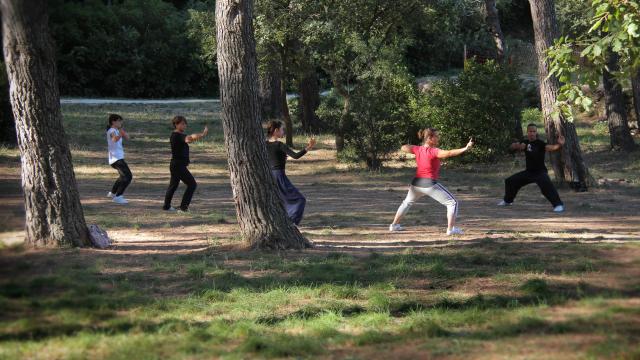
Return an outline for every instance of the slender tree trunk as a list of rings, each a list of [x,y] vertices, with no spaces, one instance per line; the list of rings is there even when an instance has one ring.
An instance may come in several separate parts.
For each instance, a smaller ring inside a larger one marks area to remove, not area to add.
[[[48,27],[46,0],[1,0],[0,5],[2,16],[4,53],[10,85],[10,96],[16,123],[17,137],[21,158],[22,183],[24,194],[26,218],[26,241],[29,245],[55,247],[89,245],[88,233],[78,192],[69,148],[62,124],[54,51]]]
[[[333,82],[334,87],[339,94],[343,97],[343,109],[339,121],[335,130],[335,136],[336,148],[337,152],[343,151],[344,147],[345,141],[344,137],[345,125],[350,112],[350,94],[348,90],[344,87],[338,81],[334,79]]]
[[[280,96],[282,107],[283,122],[284,122],[286,129],[286,144],[291,147],[293,146],[293,124],[291,118],[289,109],[288,104],[286,90],[287,92],[287,60],[286,51],[284,48],[281,52],[281,67]]]
[[[633,96],[634,110],[636,122],[636,126],[640,129],[640,69],[638,69],[635,74],[632,78],[632,88]]]
[[[318,81],[317,75],[314,69],[310,69],[302,74],[298,80],[298,87],[300,96],[299,101],[299,110],[300,118],[304,131],[318,133],[321,129],[321,124],[316,112],[320,104],[320,99]]]
[[[583,159],[578,137],[575,126],[572,122],[567,121],[562,115],[554,115],[554,109],[560,86],[558,79],[554,76],[549,76],[548,65],[545,58],[546,50],[551,46],[557,34],[557,25],[554,4],[553,0],[529,0],[533,22],[535,41],[535,48],[538,61],[538,77],[540,85],[540,92],[541,102],[548,142],[552,144],[557,143],[557,136],[561,134],[565,136],[566,142],[561,151],[550,154],[551,162],[557,182],[568,182],[573,186],[582,190],[586,189],[587,184],[591,182],[587,167]]]
[[[240,230],[243,237],[252,249],[298,249],[310,247],[311,243],[305,239],[294,224],[290,221],[278,196],[275,182],[269,170],[265,140],[259,118],[259,105],[257,93],[257,79],[256,54],[252,20],[253,14],[253,0],[217,0],[216,5],[217,50],[222,110],[222,118],[231,182]]]
[[[486,19],[487,26],[490,33],[496,46],[496,55],[497,61],[501,63],[504,62],[505,52],[505,48],[506,48],[504,36],[501,27],[497,8],[496,7],[496,0],[484,0],[484,8]]]
[[[259,90],[260,94],[262,119],[273,119],[282,117],[282,103],[280,99],[281,95],[280,86],[280,66],[277,61],[271,60],[265,67],[265,71],[260,75],[259,84]]]
[[[610,143],[611,149],[627,151],[631,151],[635,148],[635,144],[631,135],[628,124],[627,111],[622,89],[619,83],[609,71],[614,72],[619,69],[619,57],[617,53],[610,51],[607,65],[609,72],[606,68],[603,72],[603,79],[606,113],[608,121],[610,136]]]

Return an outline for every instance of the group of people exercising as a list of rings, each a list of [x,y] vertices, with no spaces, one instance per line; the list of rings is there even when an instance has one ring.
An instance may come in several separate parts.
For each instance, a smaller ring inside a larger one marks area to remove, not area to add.
[[[432,128],[426,128],[419,131],[418,136],[422,141],[422,145],[403,145],[400,151],[415,155],[416,165],[416,173],[411,183],[406,197],[399,207],[392,222],[389,226],[389,232],[402,231],[401,220],[415,202],[426,194],[447,208],[447,235],[458,235],[464,232],[456,225],[459,203],[451,192],[438,181],[439,177],[441,160],[461,155],[470,150],[475,144],[471,138],[465,147],[451,150],[438,149],[439,139],[438,131]],[[536,124],[528,124],[527,129],[527,139],[511,144],[511,150],[524,152],[526,161],[526,169],[505,179],[505,194],[498,206],[511,206],[520,188],[526,185],[536,183],[548,201],[552,204],[554,212],[564,212],[564,206],[557,191],[548,175],[544,161],[546,152],[560,151],[565,141],[564,136],[558,136],[557,144],[550,145],[539,139]],[[165,196],[163,210],[187,212],[197,184],[188,167],[190,162],[189,151],[189,144],[206,136],[208,132],[206,125],[201,133],[187,134],[187,119],[182,116],[175,116],[171,122],[174,129],[170,136],[171,158],[169,169],[171,177]],[[301,222],[306,202],[305,198],[286,176],[285,168],[288,157],[299,159],[315,147],[316,139],[311,137],[304,149],[297,152],[279,140],[286,135],[286,129],[281,121],[272,120],[267,123],[267,139],[266,144],[271,172],[277,186],[278,193],[290,219],[298,226]],[[108,119],[107,138],[109,163],[120,175],[107,195],[117,204],[128,204],[123,194],[132,180],[132,174],[124,158],[122,139],[128,140],[129,136],[123,128],[123,118],[116,114],[111,114]],[[181,181],[187,186],[178,209],[171,206],[173,196]]]

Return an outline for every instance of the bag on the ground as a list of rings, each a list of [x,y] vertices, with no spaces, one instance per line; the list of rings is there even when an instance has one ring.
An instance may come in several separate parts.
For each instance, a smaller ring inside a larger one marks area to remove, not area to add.
[[[94,224],[89,226],[90,240],[93,246],[102,249],[109,247],[111,245],[111,241],[108,236],[107,233],[98,226]]]

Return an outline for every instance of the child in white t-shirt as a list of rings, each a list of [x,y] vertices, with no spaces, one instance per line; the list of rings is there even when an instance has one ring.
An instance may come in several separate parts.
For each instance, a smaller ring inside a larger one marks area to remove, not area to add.
[[[124,152],[122,144],[122,138],[129,140],[129,136],[122,127],[123,118],[119,115],[115,114],[110,114],[108,119],[109,123],[106,134],[108,146],[108,159],[110,166],[117,170],[120,176],[113,185],[112,190],[106,195],[114,200],[112,201],[119,204],[126,204],[129,202],[124,198],[123,194],[127,187],[132,182],[132,174],[127,164],[124,159]]]

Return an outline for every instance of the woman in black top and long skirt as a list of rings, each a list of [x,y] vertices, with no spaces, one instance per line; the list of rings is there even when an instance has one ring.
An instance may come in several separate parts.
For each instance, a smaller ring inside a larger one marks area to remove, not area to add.
[[[314,138],[310,139],[307,146],[301,152],[295,152],[285,144],[278,140],[284,136],[286,131],[281,121],[269,121],[267,128],[268,139],[266,143],[272,175],[276,181],[279,195],[284,205],[290,219],[297,225],[301,222],[303,215],[306,202],[306,199],[290,181],[285,173],[285,169],[287,156],[296,159],[300,158],[313,148],[316,142]]]
[[[181,180],[188,186],[184,193],[180,207],[180,211],[187,211],[197,184],[194,178],[187,168],[190,162],[189,155],[189,143],[196,141],[204,137],[208,133],[208,129],[205,125],[203,132],[198,134],[187,135],[184,133],[187,127],[187,122],[185,117],[181,116],[175,116],[172,120],[172,124],[175,130],[172,133],[170,139],[172,155],[170,166],[171,177],[169,186],[166,192],[163,210],[173,211],[177,210],[171,206],[171,200]]]

